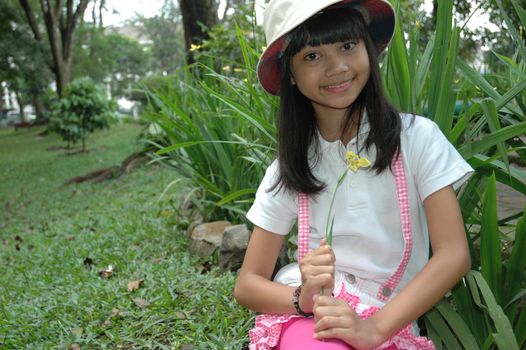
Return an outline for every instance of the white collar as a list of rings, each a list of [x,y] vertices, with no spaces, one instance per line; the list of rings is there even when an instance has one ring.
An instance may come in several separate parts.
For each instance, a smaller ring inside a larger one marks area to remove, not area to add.
[[[356,144],[359,137],[362,141],[370,131],[370,125],[366,110],[362,116],[361,121],[358,132],[349,142],[349,144]],[[341,140],[329,141],[323,138],[318,128],[317,133],[318,141],[322,151],[330,147],[340,147],[342,145]]]

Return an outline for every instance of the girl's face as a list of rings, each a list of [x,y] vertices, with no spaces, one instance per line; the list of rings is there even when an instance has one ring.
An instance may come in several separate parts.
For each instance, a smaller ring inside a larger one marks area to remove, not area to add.
[[[319,46],[313,46],[307,45],[291,58],[292,83],[296,84],[301,93],[311,101],[318,118],[325,114],[339,111],[345,113],[362,91],[370,76],[370,67],[368,54],[364,42],[361,40],[357,42],[353,41],[339,42],[332,44],[323,44]]]

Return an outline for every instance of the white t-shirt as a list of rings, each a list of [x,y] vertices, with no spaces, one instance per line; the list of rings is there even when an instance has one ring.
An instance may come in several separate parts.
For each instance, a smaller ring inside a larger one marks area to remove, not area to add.
[[[404,244],[394,177],[389,169],[376,176],[376,171],[362,168],[355,172],[350,171],[337,191],[333,210],[335,217],[333,229],[333,248],[336,258],[336,269],[362,278],[384,283],[395,271],[401,259]],[[456,190],[474,171],[448,141],[434,122],[426,118],[401,113],[402,124],[401,146],[409,195],[413,236],[413,250],[407,269],[397,289],[401,289],[421,270],[428,260],[429,242],[427,222],[422,202],[425,198],[438,190],[452,184]],[[340,141],[328,142],[319,135],[321,157],[313,171],[316,178],[328,185],[321,194],[309,196],[310,222],[310,250],[317,248],[321,239],[325,237],[325,230],[331,193],[339,177],[346,169],[345,153],[350,150],[357,153],[356,140],[362,146],[369,130],[368,121],[364,117],[359,134],[345,146]],[[258,189],[254,203],[246,217],[255,225],[274,233],[284,235],[288,234],[296,221],[298,213],[297,194],[290,191],[267,191],[275,182],[278,164],[275,160],[268,168]],[[374,162],[376,152],[373,145],[368,151],[362,151],[360,155]]]

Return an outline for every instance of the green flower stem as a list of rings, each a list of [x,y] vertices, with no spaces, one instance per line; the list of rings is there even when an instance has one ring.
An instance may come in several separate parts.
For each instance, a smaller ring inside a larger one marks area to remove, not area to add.
[[[340,176],[334,188],[332,193],[331,200],[329,208],[328,213],[326,224],[326,240],[327,244],[332,245],[332,231],[334,219],[334,217],[332,217],[332,213],[335,197],[336,192],[345,178],[348,172],[347,168]]]
[[[326,240],[327,244],[332,245],[332,239],[334,219],[332,215],[332,211],[334,203],[336,191],[340,187],[348,172],[347,168],[340,176],[332,192],[330,206],[329,205],[328,215],[326,223]],[[320,291],[320,295],[325,295],[325,288],[322,287]]]

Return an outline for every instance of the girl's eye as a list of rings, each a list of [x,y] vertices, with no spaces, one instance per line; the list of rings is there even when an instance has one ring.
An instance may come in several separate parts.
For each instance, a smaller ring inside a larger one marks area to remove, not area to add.
[[[305,60],[310,61],[316,60],[319,56],[317,53],[311,52],[313,53],[307,53],[304,57]]]
[[[352,41],[350,41],[345,43],[344,43],[342,47],[342,49],[346,51],[351,50],[356,46],[356,43]]]

